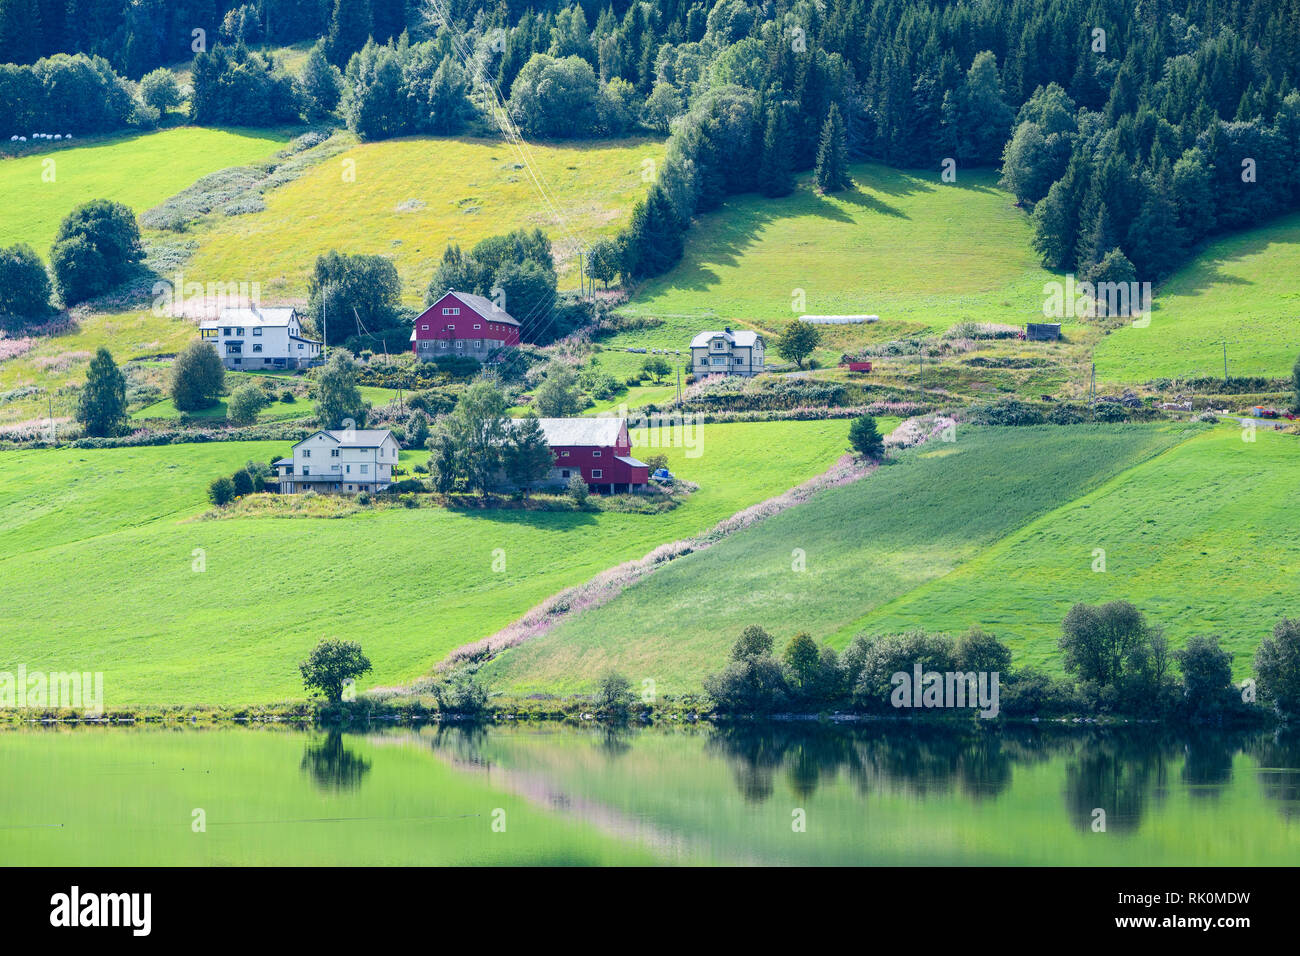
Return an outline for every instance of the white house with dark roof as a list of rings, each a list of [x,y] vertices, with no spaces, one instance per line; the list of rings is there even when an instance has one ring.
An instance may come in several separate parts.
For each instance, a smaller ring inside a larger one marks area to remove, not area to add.
[[[762,373],[764,369],[764,340],[761,334],[750,330],[734,331],[728,327],[720,331],[708,331],[697,334],[691,341],[691,372],[697,376],[714,375],[736,375],[748,377]]]
[[[205,320],[200,323],[200,338],[215,346],[225,366],[233,370],[299,369],[319,363],[322,359],[321,342],[303,335],[300,316],[293,307],[271,308],[242,307],[223,309],[219,319]]]
[[[281,493],[289,494],[312,490],[322,493],[355,493],[363,491],[382,491],[392,483],[392,469],[398,462],[400,446],[389,430],[344,429],[319,431],[293,445],[291,456],[272,462]]]

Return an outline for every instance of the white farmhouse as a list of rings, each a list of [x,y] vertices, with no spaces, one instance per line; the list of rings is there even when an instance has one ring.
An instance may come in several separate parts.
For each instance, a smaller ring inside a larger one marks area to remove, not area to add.
[[[691,371],[697,376],[721,374],[726,375],[752,376],[764,372],[764,341],[761,334],[748,330],[734,331],[726,327],[723,331],[708,331],[700,333],[693,338],[691,344]]]
[[[322,493],[355,493],[363,491],[383,491],[392,482],[392,467],[398,463],[400,446],[389,430],[321,430],[294,445],[291,457],[274,461],[273,467],[278,478],[281,493],[289,494],[312,490]]]
[[[297,369],[317,364],[322,359],[321,342],[303,336],[299,314],[291,307],[277,308],[224,308],[219,319],[202,321],[200,325],[201,339],[214,345],[227,368],[234,370]]]

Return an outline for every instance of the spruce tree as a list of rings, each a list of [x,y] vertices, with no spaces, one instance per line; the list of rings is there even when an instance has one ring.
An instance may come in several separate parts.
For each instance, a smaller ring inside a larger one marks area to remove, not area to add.
[[[822,130],[814,176],[818,190],[824,194],[839,191],[849,187],[852,183],[848,170],[847,146],[844,125],[837,106],[832,103]]]
[[[793,168],[793,147],[785,108],[779,104],[769,108],[763,139],[758,175],[758,187],[762,195],[772,198],[788,195],[793,191],[795,183]]]

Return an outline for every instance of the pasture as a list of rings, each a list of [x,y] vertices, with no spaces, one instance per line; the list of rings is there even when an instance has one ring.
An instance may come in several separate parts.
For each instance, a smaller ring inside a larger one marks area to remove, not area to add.
[[[579,615],[545,635],[503,653],[483,670],[495,688],[516,693],[583,691],[607,668],[619,669],[637,682],[651,677],[661,695],[698,691],[703,676],[721,668],[736,637],[748,624],[759,624],[775,636],[778,651],[799,630],[843,648],[869,613],[925,585],[943,594],[948,577],[1039,516],[1054,512],[1197,432],[1185,426],[1129,426],[959,428],[956,441],[909,451],[856,484],[833,489],[705,550],[681,558],[638,582],[603,607]],[[890,621],[895,629],[961,627],[990,623],[966,602],[942,619],[919,613]],[[978,575],[979,608],[1006,608],[1000,591],[1016,584],[1003,576]],[[1057,604],[1074,596],[1050,590],[1022,613],[1040,615],[1043,628],[1058,625]],[[1091,558],[1084,548],[1084,573]]]
[[[3,656],[32,668],[104,671],[107,707],[147,704],[254,704],[303,697],[296,665],[321,637],[358,639],[375,665],[364,686],[389,685],[418,678],[452,649],[497,631],[551,594],[670,541],[700,533],[733,513],[820,473],[840,457],[846,444],[846,421],[703,425],[695,458],[683,447],[662,449],[675,473],[701,486],[684,505],[660,515],[565,511],[390,509],[334,518],[241,517],[205,521],[207,483],[251,459],[264,460],[285,455],[289,443],[219,443],[94,451],[71,449],[18,451],[6,455],[7,477],[0,498],[0,566],[8,598],[0,614]],[[493,572],[498,549],[506,570]]]
[[[281,130],[180,127],[149,133],[135,133],[95,139],[82,146],[78,141],[14,158],[0,159],[0,207],[5,211],[0,220],[0,247],[22,242],[30,244],[48,262],[49,250],[61,221],[74,207],[96,198],[122,202],[138,214],[177,193],[205,175],[227,167],[252,164],[267,159],[287,144],[290,133]]]
[[[1300,214],[1293,214],[1262,227],[1218,239],[1157,289],[1148,327],[1125,325],[1100,340],[1095,352],[1098,381],[1139,383],[1158,378],[1182,378],[1223,375],[1225,344],[1229,375],[1287,377],[1300,352],[1300,293],[1295,280],[1300,271]]]

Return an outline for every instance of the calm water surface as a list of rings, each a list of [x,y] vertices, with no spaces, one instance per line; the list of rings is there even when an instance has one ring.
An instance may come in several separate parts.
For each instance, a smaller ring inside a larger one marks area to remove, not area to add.
[[[274,729],[26,729],[0,732],[0,865],[442,864],[1096,864],[1103,865],[1294,864],[1300,861],[1300,737],[1041,728],[984,732],[890,723],[839,729],[797,724],[754,729],[624,730],[546,726],[434,727],[337,734]]]

